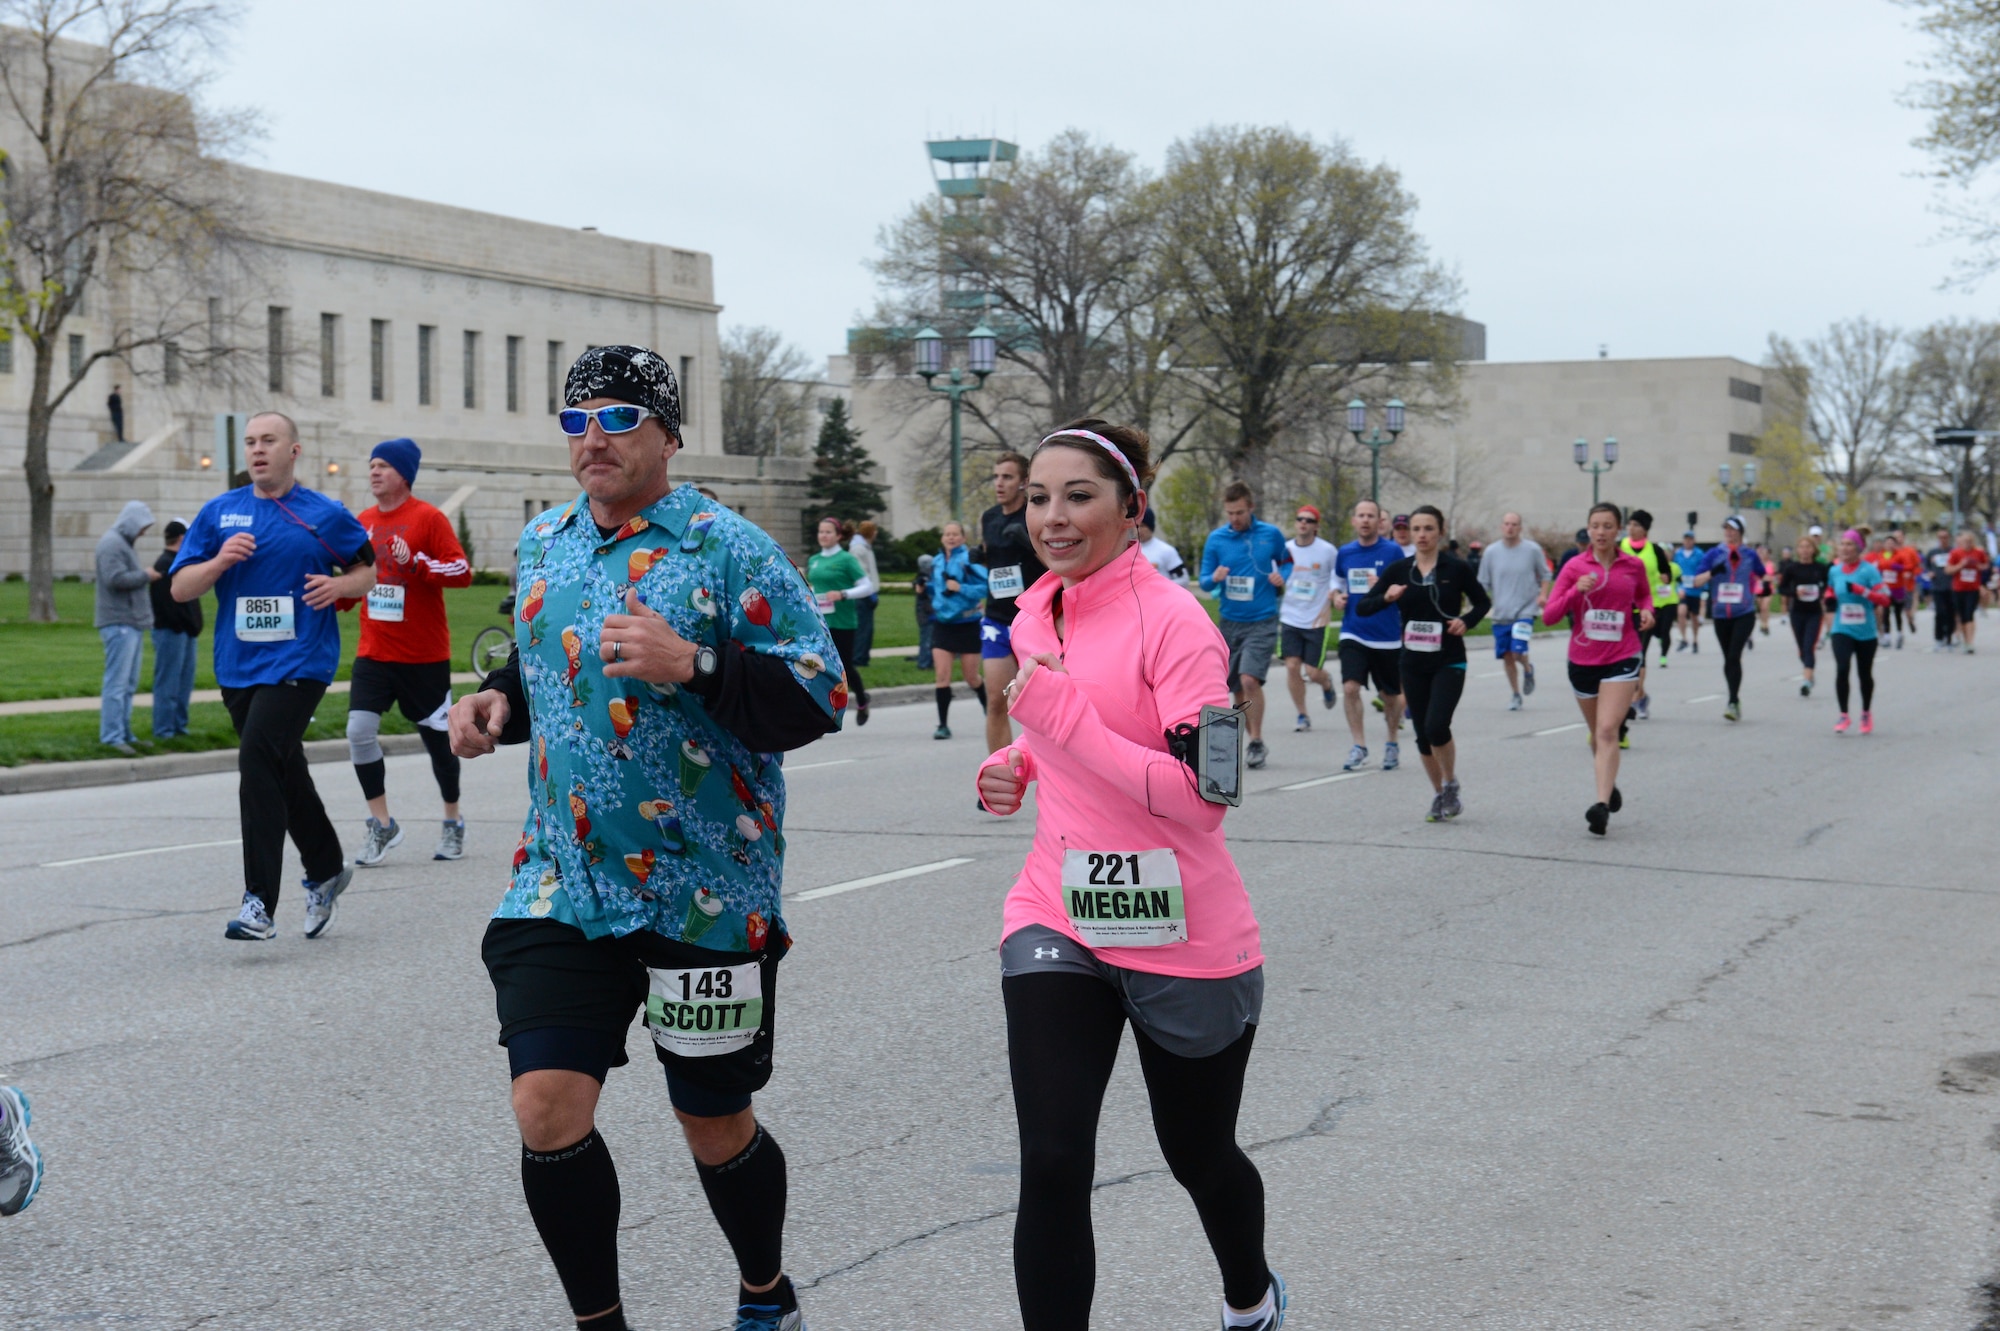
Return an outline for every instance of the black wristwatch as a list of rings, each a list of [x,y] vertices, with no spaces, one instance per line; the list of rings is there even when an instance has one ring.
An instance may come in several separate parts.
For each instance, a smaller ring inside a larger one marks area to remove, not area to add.
[[[711,646],[703,644],[696,647],[694,662],[695,676],[700,679],[712,678],[716,675],[719,664],[716,650]]]

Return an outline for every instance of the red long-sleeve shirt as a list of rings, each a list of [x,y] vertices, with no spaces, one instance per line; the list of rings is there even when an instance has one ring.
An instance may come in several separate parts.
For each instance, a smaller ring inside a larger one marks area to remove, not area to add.
[[[411,496],[387,514],[372,506],[357,516],[369,533],[376,555],[377,587],[362,605],[358,656],[378,661],[404,663],[432,663],[451,658],[450,633],[442,594],[443,588],[470,586],[472,571],[450,521],[437,507]],[[408,558],[398,558],[399,548]]]

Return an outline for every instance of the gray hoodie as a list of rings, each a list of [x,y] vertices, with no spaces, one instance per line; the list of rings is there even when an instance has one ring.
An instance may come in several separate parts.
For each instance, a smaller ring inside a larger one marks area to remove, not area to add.
[[[112,526],[99,540],[95,554],[96,593],[95,600],[95,625],[100,628],[113,625],[131,625],[144,631],[155,624],[150,599],[148,569],[136,554],[135,543],[139,533],[152,524],[154,518],[147,504],[136,500],[128,503]]]

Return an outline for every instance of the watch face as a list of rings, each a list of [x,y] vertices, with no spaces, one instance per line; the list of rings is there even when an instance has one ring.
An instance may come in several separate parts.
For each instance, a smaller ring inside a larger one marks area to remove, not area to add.
[[[717,658],[715,650],[711,647],[704,645],[697,650],[695,661],[697,671],[703,674],[713,674],[717,666]]]

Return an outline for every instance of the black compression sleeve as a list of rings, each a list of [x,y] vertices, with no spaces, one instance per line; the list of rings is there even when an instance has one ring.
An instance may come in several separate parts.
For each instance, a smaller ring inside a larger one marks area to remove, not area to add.
[[[510,645],[509,657],[505,665],[489,674],[482,684],[482,690],[495,690],[503,693],[509,704],[509,716],[499,741],[502,745],[524,743],[531,735],[531,723],[528,702],[521,680],[518,644]]]
[[[710,716],[755,752],[777,752],[793,750],[837,729],[836,723],[792,673],[790,665],[780,658],[747,651],[739,645],[727,643],[717,655],[717,673],[705,679],[698,677],[685,686],[705,703]]]

